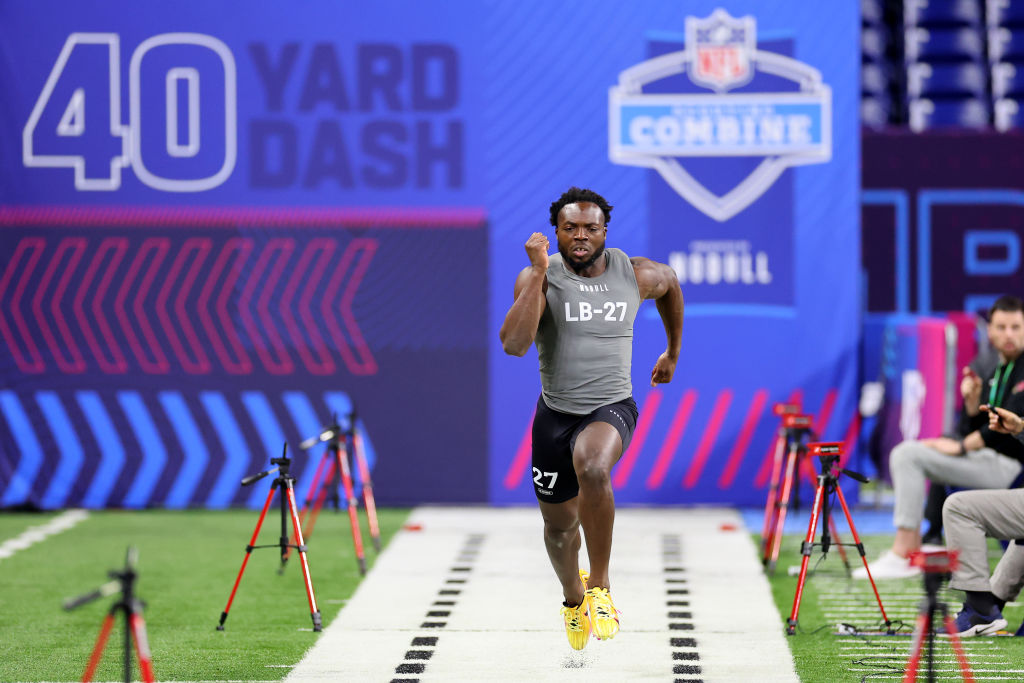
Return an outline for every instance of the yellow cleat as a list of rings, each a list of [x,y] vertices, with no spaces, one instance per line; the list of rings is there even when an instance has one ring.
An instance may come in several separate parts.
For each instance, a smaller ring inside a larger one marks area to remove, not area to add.
[[[595,637],[599,640],[606,640],[614,638],[619,629],[619,620],[617,611],[606,588],[595,587],[586,591],[586,598],[585,602],[589,603],[589,609],[592,626]]]
[[[591,635],[591,623],[588,613],[589,600],[586,593],[588,573],[580,569],[580,576],[584,590],[584,600],[579,606],[572,606],[564,605],[561,609],[570,646],[576,650],[583,650]]]

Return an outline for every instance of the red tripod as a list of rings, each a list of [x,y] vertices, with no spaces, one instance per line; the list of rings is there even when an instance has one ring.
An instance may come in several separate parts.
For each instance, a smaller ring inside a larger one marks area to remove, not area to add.
[[[348,430],[343,431],[334,415],[334,424],[325,427],[320,434],[301,443],[299,447],[306,451],[321,442],[327,442],[326,447],[306,497],[301,519],[307,539],[311,535],[320,511],[329,494],[337,510],[339,506],[338,499],[336,473],[340,473],[340,480],[344,491],[357,561],[361,575],[366,573],[366,563],[358,516],[358,501],[354,493],[351,460],[355,461],[360,477],[363,501],[367,514],[371,539],[376,552],[381,550],[380,534],[368,465],[363,450],[362,438],[355,429],[356,417],[354,411],[350,416]]]
[[[291,461],[287,456],[287,444],[285,442],[281,458],[271,458],[271,464],[278,467],[246,477],[242,481],[242,486],[248,486],[275,471],[279,472],[272,485],[250,541],[246,548],[246,553],[226,606],[220,617],[217,630],[222,630],[252,551],[257,548],[280,547],[281,567],[286,563],[289,549],[295,547],[299,553],[313,625],[313,630],[318,632],[322,630],[321,615],[317,608],[306,556],[306,548],[301,532],[294,492],[294,479],[289,472]],[[280,500],[281,530],[278,544],[255,546],[261,528],[277,488],[283,489]],[[289,544],[287,518],[290,513],[297,543]]]
[[[806,442],[813,437],[811,416],[799,413],[796,404],[777,404],[774,411],[782,417],[782,424],[777,437],[773,463],[772,478],[766,503],[764,528],[762,535],[762,562],[768,572],[774,574],[780,549],[786,516],[792,499],[792,509],[799,509],[799,495],[800,473],[804,473],[812,485],[817,480],[807,454]],[[841,559],[849,572],[849,564],[843,545],[838,545]],[[839,540],[834,521],[830,520],[832,534]],[[786,455],[784,472],[782,466],[784,451]]]
[[[892,622],[887,617],[875,583],[871,575],[863,544],[859,538],[843,493],[838,484],[838,477],[843,473],[862,483],[867,483],[867,479],[858,473],[843,469],[838,466],[843,447],[841,443],[810,443],[807,447],[810,455],[820,457],[822,470],[819,476],[807,536],[801,547],[801,551],[803,556],[792,611],[787,623],[787,633],[795,636],[800,603],[806,578],[809,560],[815,545],[820,545],[825,556],[833,543],[840,548],[844,545],[851,545],[857,548],[864,565],[889,636],[893,634]],[[844,544],[832,540],[830,533],[830,519],[831,497],[833,493],[837,496],[843,510],[853,538],[854,544]],[[824,520],[822,527],[822,539],[820,544],[813,541],[820,513]]]
[[[795,435],[781,423],[777,431],[773,446],[773,458],[770,484],[765,506],[763,530],[761,540],[762,563],[767,567],[775,528],[780,510],[779,489],[782,471],[782,464],[786,455],[793,446],[792,442]],[[773,413],[781,418],[787,415],[800,414],[800,405],[793,403],[776,403],[773,407]]]
[[[134,638],[135,648],[143,681],[148,683],[155,681],[142,611],[143,603],[134,596],[134,586],[137,575],[135,568],[137,553],[135,548],[129,546],[126,556],[125,569],[120,572],[113,570],[107,573],[113,580],[88,593],[66,601],[62,607],[69,611],[94,600],[114,593],[120,590],[122,598],[111,607],[102,624],[100,632],[82,679],[85,682],[91,681],[100,661],[115,620],[115,615],[119,610],[124,616],[124,680],[128,683],[132,682],[132,639]]]
[[[958,565],[958,550],[927,553],[921,552],[912,553],[909,557],[910,565],[923,568],[926,593],[917,619],[912,646],[903,681],[907,683],[913,683],[916,679],[921,657],[922,648],[927,640],[927,669],[929,682],[935,680],[933,665],[935,630],[934,625],[936,612],[940,612],[950,644],[953,649],[964,681],[973,683],[974,679],[953,620],[949,615],[946,605],[938,602],[937,595],[942,583]]]

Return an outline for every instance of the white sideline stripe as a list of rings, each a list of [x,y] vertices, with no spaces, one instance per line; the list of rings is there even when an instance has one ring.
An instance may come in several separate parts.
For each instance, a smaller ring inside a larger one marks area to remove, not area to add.
[[[28,528],[18,536],[0,543],[0,560],[11,557],[16,553],[44,540],[48,537],[70,529],[88,517],[87,511],[79,509],[66,511],[44,524]]]
[[[699,679],[703,681],[798,681],[783,626],[750,535],[736,511],[717,508],[621,508],[617,510],[611,568],[616,606],[622,613],[622,632],[611,642],[591,641],[581,653],[569,649],[558,610],[563,596],[544,550],[541,518],[536,508],[418,508],[410,515],[409,524],[422,526],[422,531],[399,531],[351,598],[285,681],[389,681],[397,677],[449,683],[482,683],[486,681],[597,683]],[[698,660],[673,660],[670,638],[695,638]],[[669,630],[669,611],[691,611],[693,630]],[[430,629],[421,626],[430,610],[450,611],[444,628]],[[459,558],[471,534],[484,535],[475,557]],[[665,535],[679,538],[678,560],[666,560]],[[397,674],[398,664],[425,663],[423,673]],[[427,660],[405,660],[407,650],[431,650]],[[674,665],[700,666],[700,674],[673,674]],[[437,637],[435,646],[412,646],[413,637]],[[686,568],[678,574],[664,572],[666,562]],[[669,588],[688,588],[689,595],[667,595]],[[676,597],[691,604],[672,608],[667,601]],[[466,578],[465,584],[445,584],[452,575]],[[440,596],[439,589],[458,589],[459,595]],[[684,578],[686,584],[668,584],[665,578]],[[452,573],[454,566],[471,566],[468,572]],[[451,600],[455,605],[434,606],[436,600]],[[585,566],[585,548],[579,554]]]

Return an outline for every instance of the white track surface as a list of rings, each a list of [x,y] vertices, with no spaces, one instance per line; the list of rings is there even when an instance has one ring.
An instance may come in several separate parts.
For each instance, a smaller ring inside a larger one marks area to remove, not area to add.
[[[621,631],[615,640],[600,642],[592,638],[582,653],[569,649],[559,611],[562,595],[543,548],[540,513],[534,508],[417,508],[345,607],[288,677],[287,681],[421,682],[476,683],[484,681],[592,683],[630,681],[797,681],[782,622],[775,608],[754,547],[739,515],[727,509],[618,509],[611,563],[612,595],[621,614]],[[586,566],[585,547],[580,562]]]

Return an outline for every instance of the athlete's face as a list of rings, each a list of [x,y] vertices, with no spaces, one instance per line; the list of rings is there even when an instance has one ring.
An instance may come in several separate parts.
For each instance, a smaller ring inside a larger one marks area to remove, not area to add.
[[[992,315],[988,327],[988,336],[993,347],[1007,360],[1016,359],[1024,350],[1024,313],[1017,311],[1004,311],[996,310]]]
[[[556,228],[558,248],[564,260],[575,272],[580,273],[592,266],[603,253],[606,239],[606,227],[602,210],[595,204],[587,202],[580,202],[565,205],[558,214],[558,224]]]

